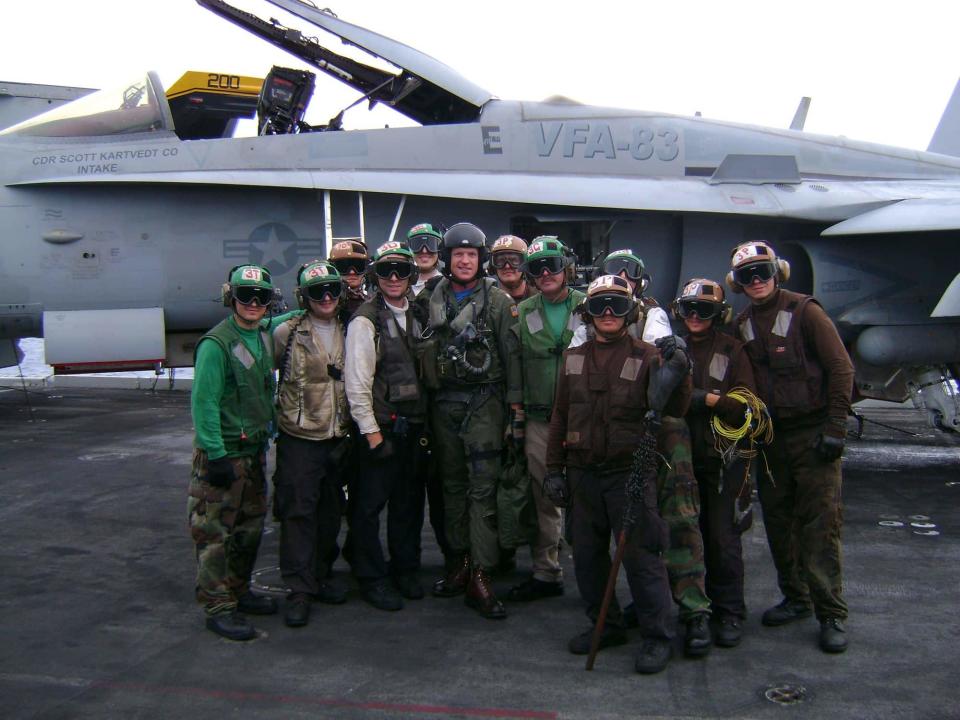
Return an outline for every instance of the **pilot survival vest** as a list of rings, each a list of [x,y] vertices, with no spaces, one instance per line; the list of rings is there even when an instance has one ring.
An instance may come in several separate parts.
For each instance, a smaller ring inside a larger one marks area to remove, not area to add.
[[[346,436],[350,420],[342,374],[344,366],[344,329],[340,320],[335,320],[333,347],[327,348],[322,345],[319,334],[308,314],[287,321],[275,331],[275,339],[289,348],[281,369],[282,375],[278,394],[279,428],[289,435],[311,440],[322,440]]]
[[[563,302],[567,307],[568,321],[559,338],[555,337],[546,320],[543,295],[538,294],[522,302],[518,307],[519,319],[516,328],[520,335],[523,377],[524,408],[528,418],[545,422],[549,421],[554,399],[557,378],[563,352],[569,345],[576,330],[582,323],[582,315],[571,311],[585,299],[583,292],[571,289]]]
[[[568,406],[565,443],[568,465],[575,467],[592,467],[601,472],[629,468],[638,439],[645,428],[644,416],[648,408],[646,391],[651,367],[657,355],[655,348],[625,335],[613,343],[607,350],[611,355],[605,368],[598,368],[594,360],[593,341],[568,350],[564,356],[563,368],[568,388]]]
[[[406,313],[407,331],[403,331],[380,294],[378,293],[358,308],[354,317],[365,317],[375,328],[376,366],[372,391],[374,415],[380,428],[390,428],[399,415],[415,422],[423,422],[427,413],[427,398],[419,380],[417,343],[421,333],[421,326],[414,314],[412,306],[408,306]]]
[[[273,396],[275,384],[273,368],[273,344],[271,336],[261,329],[258,336],[261,352],[258,360],[245,345],[232,319],[228,317],[203,336],[198,344],[210,340],[219,346],[227,359],[228,368],[223,395],[220,404],[221,435],[228,455],[248,454],[259,450],[271,435],[274,418]]]
[[[819,413],[827,407],[827,390],[822,366],[811,358],[805,345],[801,324],[803,309],[811,302],[817,302],[814,298],[779,288],[774,307],[761,311],[765,322],[757,321],[755,306],[749,305],[738,317],[736,323],[739,337],[745,344],[745,348],[753,366],[760,397],[765,403],[774,419],[790,419]]]
[[[501,312],[505,304],[514,304],[505,293],[494,287],[495,281],[490,278],[481,278],[475,290],[457,304],[448,278],[444,278],[428,296],[428,328],[424,336],[427,343],[424,359],[424,377],[433,389],[456,389],[504,382],[506,375],[497,347],[498,339],[494,335],[489,320],[491,314]],[[476,338],[468,342],[463,342],[469,324],[476,330]],[[488,364],[487,370],[479,374],[471,373],[466,367],[481,368]],[[465,361],[458,361],[449,350],[452,346],[455,352],[462,352]]]

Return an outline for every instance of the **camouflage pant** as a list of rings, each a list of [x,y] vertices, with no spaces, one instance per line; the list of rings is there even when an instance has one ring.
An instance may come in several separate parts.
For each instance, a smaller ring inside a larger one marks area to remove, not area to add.
[[[438,468],[443,483],[446,520],[446,536],[453,556],[470,553],[473,563],[489,571],[494,569],[499,561],[497,517],[497,491],[499,480],[505,416],[503,403],[496,393],[488,393],[485,397],[466,402],[465,393],[452,394],[441,391],[432,406],[432,428]]]
[[[812,446],[820,429],[816,428],[777,429],[774,443],[766,450],[775,482],[772,484],[764,471],[759,473],[758,487],[768,541],[777,571],[779,586],[784,597],[793,601],[812,602],[818,619],[832,617],[847,618],[847,606],[842,594],[842,566],[840,534],[842,522],[841,481],[841,461],[824,461]]]
[[[699,523],[700,502],[698,485],[693,472],[690,429],[683,419],[664,416],[658,439],[658,450],[667,460],[670,467],[661,465],[657,480],[659,509],[670,530],[670,548],[664,555],[674,601],[678,604],[680,620],[685,621],[696,613],[710,613],[710,603],[705,590],[704,546]]]
[[[236,609],[237,597],[248,589],[261,538],[266,510],[266,484],[264,474],[265,455],[230,458],[237,479],[229,489],[215,488],[206,482],[207,456],[203,450],[194,449],[187,508],[189,527],[196,549],[197,567],[196,596],[209,616]]]

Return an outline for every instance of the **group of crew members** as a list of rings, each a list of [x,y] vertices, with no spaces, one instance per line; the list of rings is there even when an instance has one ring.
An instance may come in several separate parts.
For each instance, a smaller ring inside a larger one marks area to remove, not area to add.
[[[567,643],[572,654],[626,643],[630,626],[640,630],[634,669],[645,674],[661,672],[671,659],[677,607],[686,656],[740,644],[746,612],[741,536],[752,521],[750,500],[755,478],[783,601],[763,613],[762,625],[778,626],[817,614],[820,648],[835,653],[847,648],[841,564],[841,464],[854,371],[836,329],[815,299],[783,289],[790,267],[766,241],[745,242],[734,249],[726,285],[751,301],[734,322],[722,283],[704,277],[687,280],[668,307],[680,332],[675,335],[666,310],[645,294],[649,281],[643,262],[631,249],[612,252],[584,293],[574,288],[576,257],[558,238],[502,236],[491,244],[475,224],[420,224],[371,253],[359,239],[336,242],[327,259],[308,262],[297,272],[297,311],[270,315],[276,292],[268,269],[254,265],[233,267],[221,292],[232,313],[197,343],[192,408],[196,433],[187,513],[197,556],[196,594],[210,631],[235,641],[257,635],[245,616],[278,612],[277,601],[249,589],[267,508],[266,448],[275,436],[276,454],[272,511],[280,524],[279,565],[288,593],[283,619],[290,628],[308,625],[312,602],[343,604],[349,588],[331,569],[342,552],[364,600],[380,610],[395,611],[426,594],[420,580],[424,504],[446,567],[430,592],[441,599],[459,596],[484,619],[503,619],[508,614],[491,581],[521,546],[530,546],[530,576],[505,594],[507,602],[526,602],[564,595],[565,582],[559,556],[562,541],[572,544],[576,584],[592,625]],[[600,615],[611,570],[610,541],[626,528],[622,558],[632,602],[621,608],[615,597]],[[766,442],[719,443],[716,426],[755,430],[762,415],[773,428]],[[656,445],[657,467],[637,467],[641,437]],[[342,549],[337,543],[344,514],[349,528]],[[385,514],[387,549],[379,539]],[[635,483],[644,472],[656,481]]]

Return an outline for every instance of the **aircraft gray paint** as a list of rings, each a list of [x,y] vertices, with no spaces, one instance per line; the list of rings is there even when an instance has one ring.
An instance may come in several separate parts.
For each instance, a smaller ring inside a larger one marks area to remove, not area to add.
[[[586,262],[608,250],[630,246],[646,260],[654,298],[669,301],[685,278],[700,275],[722,279],[734,244],[753,239],[769,240],[793,267],[788,288],[815,294],[834,320],[857,362],[857,387],[862,396],[901,401],[913,394],[925,403],[932,421],[946,428],[960,428],[960,407],[947,379],[960,377],[960,280],[956,238],[960,220],[960,93],[956,91],[936,133],[934,154],[799,132],[642,111],[583,106],[561,98],[545,102],[501,101],[426,54],[295,0],[268,0],[314,26],[307,35],[265,22],[217,0],[197,2],[357,89],[370,102],[384,102],[420,123],[421,127],[312,132],[242,138],[181,139],[156,74],[131,84],[96,113],[62,120],[40,115],[0,133],[0,225],[4,230],[4,252],[0,262],[0,337],[46,336],[49,361],[61,371],[189,363],[196,336],[223,316],[218,290],[230,266],[247,262],[264,263],[288,294],[300,263],[324,255],[335,237],[363,236],[371,248],[420,222],[473,221],[493,239],[500,234],[558,234]],[[396,75],[339,56],[307,38],[319,28],[399,67]],[[96,96],[54,110],[61,113]],[[215,84],[232,76],[212,74]]]

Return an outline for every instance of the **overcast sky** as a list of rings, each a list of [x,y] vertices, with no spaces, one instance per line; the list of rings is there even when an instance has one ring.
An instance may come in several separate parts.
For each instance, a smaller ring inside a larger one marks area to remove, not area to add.
[[[446,0],[315,0],[319,7],[329,6],[341,18],[422,49],[502,99],[540,100],[557,93],[590,104],[688,114],[761,125],[788,126],[801,96],[813,96],[805,130],[924,150],[960,74],[960,3],[928,0],[905,2],[734,0],[606,0],[502,3]],[[121,83],[152,68],[169,87],[186,69],[263,76],[273,64],[301,67],[298,61],[187,0],[50,0],[0,3],[3,37],[0,43],[0,80],[103,87]],[[324,122],[358,95],[326,76],[319,77],[308,120]],[[319,36],[333,50],[346,53],[338,41],[262,0],[236,0],[233,5]],[[347,113],[348,128],[406,124],[400,116],[385,110],[370,114],[365,104]]]

